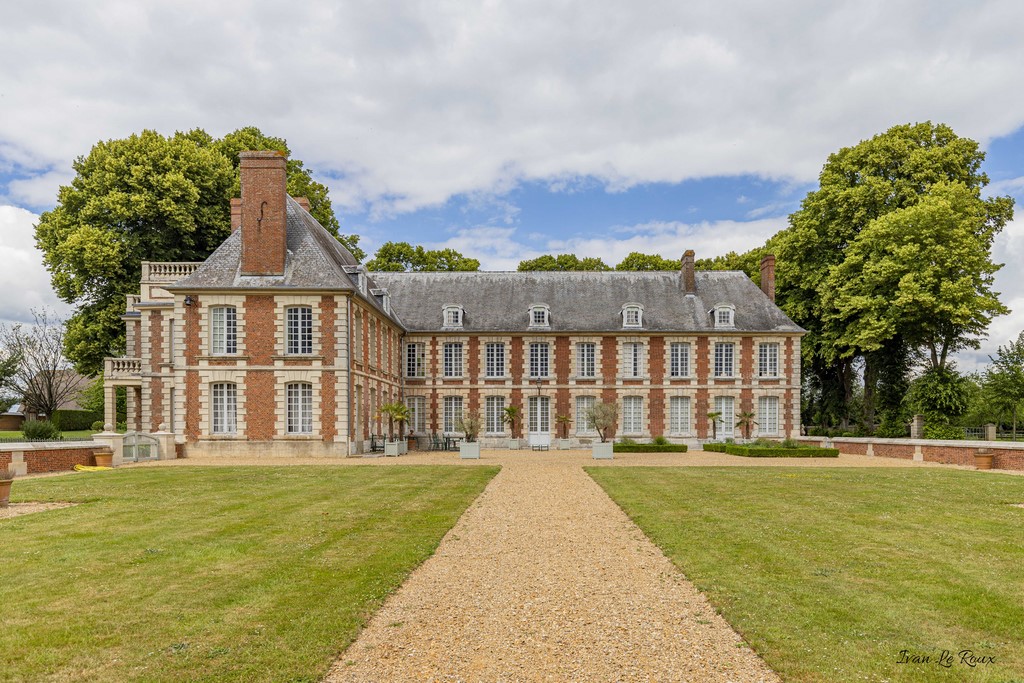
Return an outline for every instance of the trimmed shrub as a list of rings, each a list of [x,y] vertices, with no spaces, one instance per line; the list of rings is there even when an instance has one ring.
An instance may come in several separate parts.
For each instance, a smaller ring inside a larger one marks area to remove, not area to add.
[[[104,427],[104,423],[102,420],[98,420],[92,423],[91,428],[94,431],[103,431]]]
[[[57,439],[61,436],[60,431],[55,424],[49,421],[31,420],[27,420],[23,423],[22,434],[26,440],[36,440]]]
[[[934,422],[930,423],[926,421],[923,430],[923,436],[925,439],[946,440],[963,440],[965,437],[965,432],[963,428],[952,425],[939,422]]]
[[[49,420],[61,431],[73,431],[86,430],[90,429],[93,423],[97,421],[102,421],[102,415],[93,411],[81,410],[56,410]]]
[[[724,452],[733,455],[749,457],[838,457],[839,453],[838,449],[831,448],[811,447],[785,448],[779,445],[773,447],[761,446],[743,446],[730,444],[725,446]]]
[[[670,452],[687,452],[688,448],[685,444],[675,444],[667,443],[661,444],[653,443],[649,444],[629,443],[620,443],[613,443],[613,452],[618,453],[647,453]]]
[[[658,436],[653,439],[651,443],[655,445],[669,445],[670,443],[665,436]]]
[[[722,443],[706,443],[702,445],[704,451],[715,452],[726,452],[726,448],[728,444]]]

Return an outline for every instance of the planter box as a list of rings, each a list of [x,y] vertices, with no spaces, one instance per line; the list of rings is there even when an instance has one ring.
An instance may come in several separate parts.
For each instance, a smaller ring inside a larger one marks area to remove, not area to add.
[[[567,450],[571,448],[571,441],[568,439],[557,439],[557,448],[560,450]]]
[[[511,450],[516,450],[520,449],[520,440],[516,438],[517,439],[509,439],[508,444],[508,448]]]
[[[592,454],[594,459],[613,459],[613,442],[596,442],[592,444]]]
[[[401,440],[397,442],[398,448],[398,455],[404,455],[408,453],[408,442],[405,440]]]
[[[389,442],[385,442],[384,451],[384,456],[392,456],[396,457],[399,456],[399,442],[387,441]]]
[[[480,459],[480,444],[478,441],[470,443],[464,442],[459,444],[460,459]]]

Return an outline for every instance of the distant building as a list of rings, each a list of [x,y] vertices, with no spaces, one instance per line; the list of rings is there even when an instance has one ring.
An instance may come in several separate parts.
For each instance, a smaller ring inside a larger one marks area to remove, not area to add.
[[[524,415],[522,435],[532,443],[546,443],[562,433],[555,417],[570,417],[569,435],[576,444],[597,438],[584,413],[594,402],[617,401],[621,415],[616,435],[644,440],[660,435],[681,443],[710,437],[709,412],[719,412],[718,437],[734,435],[737,412],[756,413],[754,435],[793,436],[799,434],[801,330],[774,303],[774,256],[763,260],[760,290],[743,272],[694,272],[694,252],[684,254],[679,272],[370,273],[309,214],[306,201],[286,196],[285,158],[273,152],[244,152],[241,156],[241,200],[232,200],[232,235],[203,263],[144,263],[140,294],[129,297],[125,318],[130,358],[108,358],[105,376],[110,407],[114,386],[129,386],[129,423],[144,431],[171,430],[184,453],[250,452],[343,455],[364,452],[372,435],[388,432],[378,412],[382,404],[400,399],[410,407],[412,433],[456,432],[459,417],[469,411],[483,415],[483,446],[503,447],[511,434],[501,418],[505,406],[520,406]]]

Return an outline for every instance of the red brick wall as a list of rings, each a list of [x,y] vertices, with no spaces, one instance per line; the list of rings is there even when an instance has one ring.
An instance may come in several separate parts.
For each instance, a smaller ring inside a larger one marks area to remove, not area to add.
[[[200,435],[201,417],[200,394],[200,385],[198,371],[190,370],[186,372],[185,421],[185,428],[186,440],[191,443],[198,441]]]
[[[200,346],[200,298],[197,296],[192,296],[193,304],[185,307],[184,329],[185,331],[185,363],[189,366],[194,366],[197,362]]]
[[[164,419],[164,381],[159,378],[152,378],[150,382],[151,415],[151,420],[150,431],[159,431],[159,425],[168,421]]]
[[[899,458],[904,459],[913,459],[915,448],[913,445],[905,444],[874,444],[873,451],[875,456]],[[835,445],[843,452],[844,444]]]
[[[243,274],[254,274],[279,275],[284,273],[286,253],[286,158],[275,152],[243,152],[240,156],[242,235],[242,260],[241,267]]]
[[[245,299],[245,311],[246,349],[250,359],[250,363],[254,365],[273,365],[272,356],[276,354],[276,340],[277,334],[275,322],[275,304],[273,296],[259,295],[247,295]]]
[[[246,435],[249,440],[269,440],[273,438],[275,431],[277,412],[275,397],[275,378],[273,372],[265,371],[247,371],[243,391],[245,395],[246,417]]]
[[[321,377],[321,414],[322,434],[324,441],[332,441],[337,434],[336,375],[333,371],[324,371]],[[333,296],[322,296],[320,305],[321,353],[324,357],[324,365],[334,365],[336,361],[336,326],[337,316],[335,300]]]
[[[75,465],[95,465],[94,453],[97,449],[106,447],[98,445],[94,447],[81,447],[22,451],[28,474],[33,474],[74,470]],[[11,451],[0,452],[0,467],[8,465],[12,462],[13,458]]]

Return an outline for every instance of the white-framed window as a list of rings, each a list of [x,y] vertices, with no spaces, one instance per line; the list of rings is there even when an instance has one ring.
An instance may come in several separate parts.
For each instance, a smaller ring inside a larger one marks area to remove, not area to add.
[[[643,398],[639,396],[625,396],[623,399],[623,416],[622,421],[624,434],[638,434],[643,432]]]
[[[763,343],[759,345],[758,362],[758,373],[759,377],[771,378],[779,376],[779,343]]]
[[[311,434],[313,430],[312,408],[313,392],[311,383],[298,382],[286,384],[287,416],[287,434]]]
[[[577,360],[576,375],[581,378],[591,378],[596,377],[596,343],[592,342],[580,342],[576,344]]]
[[[530,377],[535,378],[544,378],[549,376],[549,344],[545,342],[531,342],[529,348],[529,367]]]
[[[357,310],[354,315],[353,332],[353,359],[362,363],[363,355],[364,338],[363,331],[363,314]]]
[[[734,314],[735,310],[732,305],[720,304],[712,310],[713,315],[714,325],[717,328],[730,328],[734,327]]]
[[[232,383],[216,383],[211,386],[212,399],[211,403],[212,413],[212,434],[235,434],[237,430],[237,392],[236,385]]]
[[[630,328],[637,328],[642,327],[642,323],[643,308],[638,304],[627,304],[622,308],[623,322],[623,327]]]
[[[721,415],[716,421],[717,436],[720,438],[733,438],[736,419],[734,407],[734,398],[730,396],[717,396],[714,403],[715,411]]]
[[[531,306],[530,311],[530,327],[548,327],[550,324],[550,311],[547,305],[540,304]]]
[[[502,342],[488,342],[485,347],[485,376],[491,378],[496,378],[505,377],[506,371],[506,361],[505,344]]]
[[[425,347],[424,343],[415,342],[406,344],[406,377],[413,378],[425,377]]]
[[[485,399],[485,432],[489,434],[503,434],[505,430],[504,421],[505,397],[501,396],[487,396]]]
[[[463,374],[463,342],[446,342],[443,346],[443,377],[461,377]]]
[[[377,367],[378,349],[378,344],[381,343],[380,326],[380,321],[375,318],[368,322],[368,331],[370,335],[369,344],[369,364],[374,367]]]
[[[458,425],[463,415],[463,398],[460,396],[445,396],[443,399],[443,432],[450,433],[458,431]]]
[[[631,378],[638,378],[643,376],[643,342],[625,342],[623,345],[623,361],[624,377]]]
[[[443,325],[446,327],[462,327],[464,315],[462,307],[454,305],[448,305],[443,308]]]
[[[596,433],[596,429],[588,417],[588,410],[594,407],[597,399],[593,396],[577,396],[575,401],[576,409],[575,422],[577,435],[588,435]]]
[[[714,349],[714,377],[719,378],[729,378],[734,377],[734,366],[735,344],[732,342],[716,342]]]
[[[426,399],[422,396],[411,396],[406,398],[406,404],[409,409],[409,426],[412,432],[420,434],[426,433]]]
[[[295,306],[286,309],[286,329],[287,337],[286,354],[312,354],[312,308],[307,306]]]
[[[779,433],[779,399],[775,396],[761,396],[758,401],[758,434],[768,436],[777,436]]]
[[[686,342],[673,342],[670,346],[670,376],[675,378],[690,377],[690,344]]]
[[[670,433],[674,435],[684,435],[689,434],[691,430],[690,411],[690,398],[686,396],[672,396],[669,401]]]
[[[210,309],[210,315],[211,327],[210,331],[211,355],[231,355],[237,353],[237,328],[236,309],[232,306],[218,306]],[[171,339],[173,340],[173,333]]]

